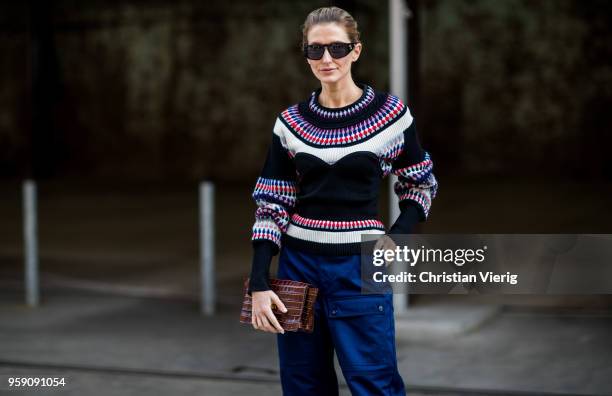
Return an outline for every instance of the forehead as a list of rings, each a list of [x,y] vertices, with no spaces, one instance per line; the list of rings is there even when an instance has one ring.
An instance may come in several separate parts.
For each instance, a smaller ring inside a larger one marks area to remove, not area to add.
[[[321,23],[313,26],[309,29],[307,39],[308,37],[308,43],[328,44],[329,43],[338,41],[345,42],[349,42],[349,38],[344,28],[340,25],[336,23]]]

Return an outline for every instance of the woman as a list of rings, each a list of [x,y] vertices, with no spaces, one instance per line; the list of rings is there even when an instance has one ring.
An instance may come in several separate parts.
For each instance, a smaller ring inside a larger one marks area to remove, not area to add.
[[[414,121],[407,107],[395,96],[375,90],[366,84],[353,82],[351,64],[358,60],[362,49],[356,22],[346,11],[336,7],[324,7],[309,13],[303,27],[304,54],[313,73],[322,84],[308,99],[284,110],[277,117],[265,163],[253,193],[257,206],[252,237],[254,252],[249,287],[253,300],[252,325],[256,329],[277,334],[281,381],[284,395],[338,395],[338,386],[333,360],[334,349],[349,387],[353,395],[405,395],[404,383],[397,369],[392,294],[361,294],[360,267],[361,234],[381,235],[374,248],[394,249],[393,239],[386,237],[384,224],[377,219],[378,194],[381,180],[391,172],[399,176],[394,188],[400,199],[401,213],[387,234],[410,233],[414,224],[427,218],[431,201],[436,196],[437,183],[432,173],[432,160],[419,144]],[[280,252],[277,278],[309,282],[320,289],[315,308],[315,329],[313,333],[284,333],[271,310],[272,303],[285,312],[283,304],[267,283],[271,259]]]

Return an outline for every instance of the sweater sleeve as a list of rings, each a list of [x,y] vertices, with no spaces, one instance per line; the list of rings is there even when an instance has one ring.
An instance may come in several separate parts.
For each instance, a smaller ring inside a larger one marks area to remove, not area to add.
[[[268,282],[271,259],[279,252],[281,245],[281,236],[287,229],[291,215],[296,203],[296,169],[289,152],[286,148],[276,127],[272,134],[264,165],[256,181],[252,196],[257,206],[255,213],[255,220],[252,231],[253,258],[248,293],[270,289]]]
[[[418,137],[414,118],[409,126],[403,133],[403,140],[400,153],[394,160],[392,164],[391,172],[399,177],[394,186],[394,190],[398,197],[401,213],[390,229],[388,234],[407,234],[412,233],[414,225],[420,221],[425,221],[429,215],[431,204],[437,193],[438,184],[433,172],[433,162],[429,153],[421,147]]]

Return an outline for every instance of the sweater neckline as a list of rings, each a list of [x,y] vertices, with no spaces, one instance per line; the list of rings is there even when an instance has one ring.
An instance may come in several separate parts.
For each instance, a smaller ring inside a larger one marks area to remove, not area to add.
[[[407,110],[398,97],[383,92],[377,91],[364,84],[359,84],[364,91],[361,98],[349,105],[338,109],[330,109],[313,102],[318,96],[319,90],[313,92],[310,98],[291,106],[283,111],[281,118],[285,125],[301,140],[312,146],[320,147],[347,146],[356,144],[375,135],[382,130],[395,119],[402,116]],[[316,109],[335,110],[328,113],[318,113]],[[313,105],[312,109],[309,104]]]
[[[322,87],[320,87],[311,93],[308,103],[308,108],[313,114],[326,120],[333,121],[331,120],[339,121],[343,119],[349,118],[354,116],[371,104],[375,97],[375,92],[370,86],[364,83],[357,83],[355,84],[363,90],[362,95],[354,102],[345,106],[337,108],[332,108],[326,107],[320,104],[318,99],[322,91]]]

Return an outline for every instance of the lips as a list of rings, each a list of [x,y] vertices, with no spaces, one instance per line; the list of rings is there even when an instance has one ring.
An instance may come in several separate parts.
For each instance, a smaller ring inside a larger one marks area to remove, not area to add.
[[[321,69],[322,72],[329,72],[334,70],[336,69],[331,68],[333,69]]]

